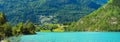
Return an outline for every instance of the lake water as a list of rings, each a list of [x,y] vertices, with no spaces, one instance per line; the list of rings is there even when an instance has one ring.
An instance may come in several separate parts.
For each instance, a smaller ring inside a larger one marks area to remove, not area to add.
[[[19,41],[22,42],[120,42],[120,32],[37,32],[37,34],[35,35],[24,35],[20,37],[19,36]],[[11,39],[12,42],[14,42],[16,41],[12,41],[13,39],[14,38],[9,38]]]

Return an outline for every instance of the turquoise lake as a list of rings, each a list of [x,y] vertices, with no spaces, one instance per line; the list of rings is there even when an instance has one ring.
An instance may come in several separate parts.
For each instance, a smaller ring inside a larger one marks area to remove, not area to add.
[[[37,34],[35,35],[24,35],[19,37],[19,42],[120,42],[120,32],[37,32]],[[12,40],[16,39],[11,37],[10,39],[12,42],[16,42]]]

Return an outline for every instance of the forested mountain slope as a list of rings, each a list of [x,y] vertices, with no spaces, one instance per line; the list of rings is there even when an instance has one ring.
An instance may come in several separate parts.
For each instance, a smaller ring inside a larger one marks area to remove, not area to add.
[[[120,31],[120,0],[109,0],[108,3],[103,6],[97,10],[90,14],[86,16],[85,16],[78,21],[78,22],[71,25],[71,28],[68,29],[68,31]]]
[[[15,23],[22,22],[26,22],[24,21],[28,20],[32,21],[34,24],[49,23],[60,23],[69,22],[73,22],[79,20],[79,18],[80,18],[97,9],[102,5],[106,3],[108,1],[106,0],[0,0],[0,12],[1,12],[5,13],[6,17],[9,22],[13,24],[13,23],[17,24]]]

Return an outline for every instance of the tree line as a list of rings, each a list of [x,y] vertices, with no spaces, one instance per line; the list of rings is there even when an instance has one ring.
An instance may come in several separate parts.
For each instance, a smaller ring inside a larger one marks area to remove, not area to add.
[[[1,39],[12,36],[26,34],[35,34],[35,27],[33,23],[29,21],[28,21],[25,23],[21,22],[14,26],[12,26],[9,24],[10,23],[6,21],[6,19],[5,14],[1,12],[0,15],[0,39]]]
[[[27,21],[24,23],[25,22],[20,22],[16,25],[11,25],[6,19],[6,17],[4,13],[0,12],[0,40],[5,39],[3,38],[14,36],[23,35],[36,34],[36,32],[64,32],[67,26],[68,24],[69,26],[69,23],[59,24],[46,24],[40,25],[36,25],[29,21]]]

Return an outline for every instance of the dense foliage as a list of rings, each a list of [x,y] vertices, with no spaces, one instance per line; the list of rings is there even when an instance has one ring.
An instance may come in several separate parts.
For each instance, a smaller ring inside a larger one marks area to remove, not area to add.
[[[4,12],[6,15],[7,20],[12,24],[17,24],[19,22],[27,22],[25,21],[29,20],[35,24],[52,23],[58,23],[71,22],[79,20],[79,18],[80,18],[95,10],[101,6],[102,5],[106,3],[106,0],[99,0],[101,1],[97,0],[0,0],[0,11]]]
[[[32,22],[28,21],[24,22],[26,23],[20,22],[16,25],[14,25],[14,26],[10,24],[10,23],[6,21],[6,17],[4,13],[0,13],[0,41],[3,37],[4,38],[12,36],[17,36],[22,35],[35,34],[37,32],[64,32],[65,31],[64,26],[65,25],[66,25],[68,24],[66,23],[63,25],[57,24],[45,24],[41,26],[37,25],[34,25]]]
[[[68,28],[68,31],[120,31],[120,18],[119,20],[120,16],[120,3],[119,5],[120,1],[118,0],[109,0],[109,2],[97,10],[90,14],[82,18],[77,22],[73,24],[70,26],[72,28]]]
[[[35,34],[35,25],[34,27],[33,23],[29,22],[29,21],[24,24],[22,22],[18,23],[19,24],[15,26],[11,26],[6,20],[6,18],[4,14],[2,13],[0,13],[0,41],[3,37],[4,38],[12,36],[16,36],[14,35],[18,36],[16,35],[27,34]]]

